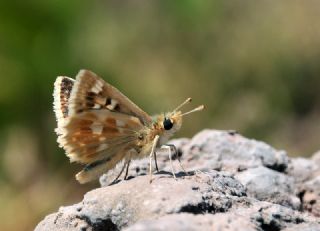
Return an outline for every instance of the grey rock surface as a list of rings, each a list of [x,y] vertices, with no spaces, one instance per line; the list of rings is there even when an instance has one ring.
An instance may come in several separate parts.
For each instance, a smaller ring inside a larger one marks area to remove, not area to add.
[[[300,208],[301,204],[300,200],[295,194],[294,181],[293,177],[287,175],[265,167],[261,165],[260,167],[248,169],[248,170],[238,173],[235,178],[241,182],[247,189],[248,195],[262,201],[267,201],[296,209],[296,210]]]
[[[204,130],[193,137],[189,143],[182,147],[183,152],[186,153],[186,162],[190,163],[190,167],[195,170],[200,169],[205,170],[212,169],[212,167],[219,168],[216,170],[222,170],[232,172],[236,172],[260,166],[264,166],[280,172],[284,172],[288,166],[288,160],[289,160],[285,151],[279,151],[266,144],[266,143],[246,138],[233,131],[224,132],[213,130]]]
[[[304,158],[298,157],[300,158],[292,158],[289,163],[289,166],[287,170],[288,175],[292,176],[295,180],[295,183],[299,184],[304,182],[313,178],[316,174],[320,170],[316,162],[311,159]]]
[[[192,214],[188,213],[182,213],[178,214],[166,215],[156,219],[152,219],[141,221],[123,230],[126,231],[144,231],[148,230],[161,231],[175,230],[176,231],[186,231],[201,230],[205,231],[216,230],[221,230],[254,231],[259,227],[254,224],[246,217],[242,216],[238,216],[234,214],[225,213],[197,215]]]
[[[303,184],[300,189],[300,193],[302,200],[303,204],[303,208],[306,212],[307,211],[320,218],[320,175]]]
[[[160,173],[155,173],[153,183],[149,184],[148,168],[148,159],[137,160],[131,163],[128,180],[120,180],[108,186],[120,170],[121,164],[111,173],[103,175],[100,179],[102,187],[86,193],[83,200],[77,204],[60,208],[58,212],[49,215],[37,225],[36,230],[125,230],[129,231],[148,230],[258,230],[266,231],[277,230],[320,230],[320,179],[317,175],[318,168],[317,157],[310,159],[290,159],[284,151],[279,151],[264,143],[246,138],[234,132],[228,131],[204,130],[196,135],[191,139],[177,139],[170,142],[176,146],[178,150],[175,159],[179,157],[187,173],[183,171],[178,161],[174,161],[174,170],[177,176],[176,181],[172,176],[168,156],[157,154]]]

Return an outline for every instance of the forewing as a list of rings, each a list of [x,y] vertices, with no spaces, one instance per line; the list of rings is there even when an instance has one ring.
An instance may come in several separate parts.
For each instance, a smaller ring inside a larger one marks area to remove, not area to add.
[[[111,85],[107,83],[102,79],[92,72],[87,70],[81,70],[76,77],[76,81],[70,97],[69,106],[68,108],[70,116],[74,116],[83,112],[93,110],[106,109],[113,112],[117,112],[137,117],[144,125],[149,125],[153,122],[150,116],[131,101],[117,89]]]

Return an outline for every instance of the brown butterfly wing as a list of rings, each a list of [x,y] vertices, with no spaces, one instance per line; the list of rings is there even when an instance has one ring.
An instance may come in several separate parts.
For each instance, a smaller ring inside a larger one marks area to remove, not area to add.
[[[86,164],[86,166],[81,172],[77,174],[77,178],[80,183],[84,183],[96,178],[104,172],[112,168],[130,152],[134,151],[139,136],[138,131],[144,128],[151,123],[151,119],[148,114],[143,111],[115,88],[107,83],[90,71],[82,70],[77,76],[75,81],[69,78],[63,77],[58,77],[55,84],[54,101],[54,107],[58,122],[58,127],[56,131],[58,135],[58,142],[65,150],[70,160]]]
[[[143,128],[143,126],[138,118],[116,112],[112,112],[106,109],[87,111],[78,115],[67,118],[64,126],[61,130],[61,135],[58,136],[58,142],[65,150],[71,162],[77,162],[86,164],[85,168],[77,174],[76,178],[82,184],[95,179],[105,172],[115,167],[115,165],[123,159],[130,156],[127,154],[134,152],[137,146],[138,136],[138,131]]]
[[[113,86],[107,83],[102,79],[92,72],[87,70],[81,70],[76,77],[75,85],[70,97],[70,106],[69,104],[70,115],[72,116],[78,113],[93,109],[102,109],[104,108],[109,110],[126,114],[137,117],[144,125],[148,125],[152,123],[151,117],[145,112],[136,105],[129,99]]]
[[[56,80],[54,84],[54,94],[53,92],[54,100],[54,110],[56,118],[58,123],[58,127],[62,126],[63,121],[68,117],[68,110],[70,95],[74,85],[75,80],[65,76],[59,76]]]
[[[105,109],[100,110],[90,111],[84,112],[76,116],[72,116],[66,119],[64,126],[59,130],[60,134],[58,137],[58,142],[65,150],[71,162],[90,163],[107,158],[116,154],[121,149],[125,147],[134,147],[138,138],[138,131],[144,127],[137,118],[129,115],[109,111]]]

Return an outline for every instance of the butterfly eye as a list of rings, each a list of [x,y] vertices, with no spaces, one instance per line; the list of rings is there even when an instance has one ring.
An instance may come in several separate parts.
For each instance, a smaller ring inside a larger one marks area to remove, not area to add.
[[[165,118],[163,122],[164,129],[166,130],[170,130],[173,126],[173,124],[171,120],[167,118]]]

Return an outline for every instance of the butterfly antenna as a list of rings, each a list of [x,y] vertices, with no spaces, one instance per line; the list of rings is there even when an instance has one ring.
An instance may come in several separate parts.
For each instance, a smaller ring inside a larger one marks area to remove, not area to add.
[[[203,110],[205,107],[204,105],[201,105],[196,108],[190,111],[186,112],[180,115],[183,116],[184,116],[194,112]]]
[[[172,111],[177,111],[178,110],[183,106],[188,103],[192,101],[192,98],[187,98],[186,100],[175,109]]]

